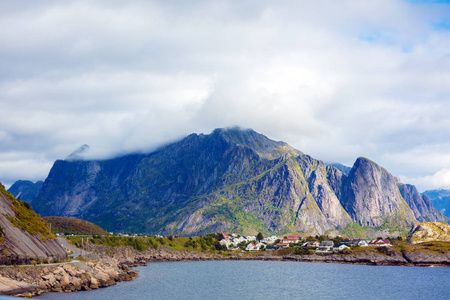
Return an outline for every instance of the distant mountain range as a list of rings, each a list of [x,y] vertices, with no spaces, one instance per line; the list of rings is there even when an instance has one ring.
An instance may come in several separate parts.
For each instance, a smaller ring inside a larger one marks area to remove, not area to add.
[[[424,192],[423,194],[427,196],[431,201],[436,209],[448,217],[450,217],[450,190],[439,189],[437,190],[429,190]]]
[[[148,154],[133,154],[107,160],[83,160],[69,159],[56,161],[42,187],[30,203],[37,212],[44,216],[60,216],[80,218],[97,224],[109,231],[119,231],[167,234],[194,235],[224,231],[244,234],[258,232],[319,234],[337,232],[352,235],[404,234],[421,221],[438,221],[449,222],[447,218],[437,211],[426,196],[420,195],[414,186],[400,183],[385,169],[366,158],[358,158],[351,169],[325,164],[297,150],[285,143],[274,141],[250,129],[229,128],[215,130],[210,134],[192,134],[181,140]]]

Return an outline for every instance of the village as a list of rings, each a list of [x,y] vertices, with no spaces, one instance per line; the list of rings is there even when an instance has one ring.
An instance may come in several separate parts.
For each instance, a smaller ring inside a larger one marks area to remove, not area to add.
[[[295,248],[304,248],[313,251],[317,254],[328,254],[342,252],[352,247],[368,247],[375,246],[379,247],[388,246],[392,246],[389,239],[382,239],[380,238],[371,240],[361,239],[340,238],[331,240],[324,240],[324,236],[318,237],[302,237],[302,235],[296,234],[292,234],[281,237],[273,235],[265,238],[260,233],[256,236],[241,236],[235,233],[232,234],[222,233],[220,234],[224,237],[220,240],[220,244],[229,250],[256,251],[268,251],[294,247]]]

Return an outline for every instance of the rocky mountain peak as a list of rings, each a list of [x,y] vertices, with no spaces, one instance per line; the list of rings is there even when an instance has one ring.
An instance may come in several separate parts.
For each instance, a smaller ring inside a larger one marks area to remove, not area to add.
[[[359,157],[355,162],[349,174],[343,189],[341,203],[348,213],[359,223],[366,226],[382,226],[386,221],[386,216],[390,219],[402,219],[404,223],[409,225],[414,224],[416,220],[413,213],[399,192],[395,178],[386,170],[372,161],[363,157]]]

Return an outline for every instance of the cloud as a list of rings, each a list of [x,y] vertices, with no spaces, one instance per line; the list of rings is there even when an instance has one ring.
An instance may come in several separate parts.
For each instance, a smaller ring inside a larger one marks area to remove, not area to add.
[[[422,192],[426,190],[439,189],[443,188],[444,189],[450,189],[450,169],[445,168],[431,175],[421,177],[411,178],[406,177],[401,179],[404,181],[410,182],[417,186],[420,191]]]
[[[135,151],[148,151],[193,132],[208,133],[214,128],[235,125],[252,128],[276,140],[283,140],[302,151],[322,160],[342,162],[350,166],[359,155],[369,157],[398,176],[422,179],[450,166],[449,148],[450,122],[448,117],[450,89],[450,32],[445,29],[449,5],[383,0],[358,3],[354,1],[325,2],[267,1],[200,1],[130,1],[0,2],[0,93],[0,180],[11,182],[18,179],[44,179],[53,161],[66,157],[81,145],[88,144],[90,158],[103,158]]]

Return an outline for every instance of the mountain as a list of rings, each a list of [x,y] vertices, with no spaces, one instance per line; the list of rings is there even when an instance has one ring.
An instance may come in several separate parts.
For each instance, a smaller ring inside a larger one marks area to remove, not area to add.
[[[411,209],[402,197],[394,177],[375,163],[365,158],[358,159],[347,176],[335,167],[306,155],[283,142],[274,141],[250,129],[229,128],[215,130],[210,134],[192,134],[178,142],[166,146],[152,153],[128,155],[108,160],[60,160],[56,161],[36,198],[30,203],[40,214],[80,218],[97,224],[109,231],[120,231],[166,234],[196,235],[212,232],[230,231],[241,233],[277,233],[302,232],[310,234],[330,233],[351,228],[359,231],[369,229],[408,232],[413,225],[418,223]]]
[[[432,221],[446,222],[448,219],[436,210],[431,201],[426,195],[421,195],[415,186],[407,184],[397,183],[402,196],[413,211],[416,219],[421,222],[434,222]]]
[[[356,222],[362,225],[372,227],[377,227],[385,225],[398,224],[402,226],[409,226],[413,225],[417,222],[411,209],[402,197],[397,185],[395,178],[386,170],[368,159],[360,157],[356,161],[344,183],[341,201],[344,208]]]
[[[346,175],[348,175],[351,169],[352,168],[339,163],[333,163],[329,165],[333,166]]]
[[[30,202],[34,199],[36,195],[42,187],[43,183],[43,181],[38,181],[35,183],[31,182],[33,181],[22,180],[18,180],[8,189],[8,193],[9,192],[16,197],[20,196],[20,200]]]
[[[32,210],[27,202],[19,201],[12,196],[11,193],[7,192],[2,184],[0,184],[0,251],[3,255],[0,255],[0,265],[7,264],[17,264],[59,260],[68,258],[66,252],[57,241],[55,237],[51,234],[50,229],[34,211]]]
[[[426,196],[427,196],[433,204],[436,209],[448,217],[450,217],[450,190],[438,189],[440,190],[432,190],[426,191],[422,194]]]

